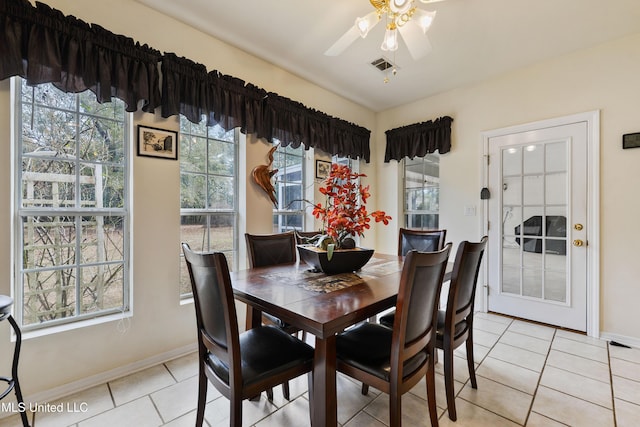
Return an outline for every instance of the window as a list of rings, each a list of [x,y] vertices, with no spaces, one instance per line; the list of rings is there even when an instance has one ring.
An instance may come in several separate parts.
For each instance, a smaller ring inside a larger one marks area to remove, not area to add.
[[[16,314],[25,331],[127,310],[129,306],[129,274],[128,270],[129,244],[129,202],[128,187],[129,165],[128,116],[121,100],[101,104],[97,103],[94,94],[88,91],[78,94],[65,94],[49,83],[30,87],[21,79],[16,79],[17,142],[15,187],[17,215],[16,228],[17,244],[16,269]]]
[[[405,227],[416,229],[435,229],[439,228],[439,153],[427,154],[424,158],[405,159],[404,164],[404,207]]]
[[[230,269],[237,269],[237,164],[239,129],[227,131],[218,126],[207,127],[204,121],[197,125],[180,116],[180,138],[181,220],[181,242],[187,242],[194,251],[216,251],[225,252]],[[183,298],[191,296],[191,288],[186,263],[182,260],[180,278],[180,293]]]
[[[302,145],[298,148],[284,147],[280,146],[274,153],[273,169],[278,169],[275,179],[276,198],[278,202],[278,207],[273,209],[273,233],[280,233],[292,230],[304,230],[304,216],[305,202],[301,200],[305,198],[304,188],[305,189],[304,149]]]

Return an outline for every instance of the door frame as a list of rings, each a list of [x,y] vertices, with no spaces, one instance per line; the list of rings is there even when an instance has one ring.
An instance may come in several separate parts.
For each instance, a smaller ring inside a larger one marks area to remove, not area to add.
[[[587,336],[599,338],[600,334],[600,209],[600,110],[586,112],[497,129],[482,132],[483,144],[482,170],[483,178],[483,187],[489,188],[490,192],[498,195],[497,189],[489,187],[488,179],[489,171],[489,139],[495,137],[581,122],[586,122],[587,126],[587,228],[588,232],[587,261]],[[483,234],[488,235],[489,230],[488,215],[488,200],[483,200],[482,221]],[[492,254],[487,251],[485,267],[483,272],[485,283],[488,283],[489,264]],[[488,284],[483,287],[483,311],[488,312]]]

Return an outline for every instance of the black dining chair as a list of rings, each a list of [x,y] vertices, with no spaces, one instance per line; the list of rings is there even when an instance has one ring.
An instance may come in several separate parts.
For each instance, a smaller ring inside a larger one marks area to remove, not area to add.
[[[422,252],[428,252],[437,251],[443,249],[445,245],[446,229],[417,230],[400,228],[399,232],[398,253],[399,256],[405,256],[409,251],[414,250]],[[379,322],[385,326],[392,327],[394,322],[394,312],[392,311],[380,317]],[[362,394],[367,394],[368,389],[363,384]]]
[[[295,337],[272,325],[256,327],[240,334],[238,327],[232,287],[226,257],[221,252],[205,253],[198,253],[191,251],[188,244],[183,243],[182,247],[189,272],[195,305],[199,356],[199,382],[196,427],[203,425],[208,383],[211,382],[218,391],[231,401],[230,425],[236,427],[242,426],[242,400],[254,397],[264,391],[303,374],[312,372],[314,349]],[[309,373],[309,393],[312,391],[312,379]]]
[[[436,407],[434,358],[437,315],[437,306],[451,246],[449,243],[440,251],[427,253],[411,251],[407,254],[402,271],[396,305],[396,314],[393,328],[388,328],[379,324],[365,322],[336,336],[337,361],[335,366],[338,371],[389,394],[390,404],[390,426],[401,427],[401,396],[410,390],[426,375],[426,382],[428,406],[432,426],[438,426]]]
[[[488,237],[484,236],[479,242],[462,241],[459,245],[457,251],[448,292],[446,310],[438,310],[438,329],[436,339],[436,347],[443,350],[445,388],[447,400],[448,415],[452,421],[456,421],[457,417],[455,405],[454,384],[454,350],[464,343],[466,344],[467,364],[472,388],[477,389],[473,348],[473,322],[475,294],[479,272]]]
[[[249,268],[255,268],[296,262],[296,237],[293,231],[284,233],[260,235],[245,233],[249,263]],[[274,325],[291,334],[297,334],[301,330],[285,322],[276,316],[263,312],[262,315],[262,323]],[[282,383],[284,397],[288,400],[290,399],[290,392],[288,383]],[[246,326],[250,328],[251,314],[247,309],[246,322]],[[306,340],[306,333],[302,330],[301,339]],[[272,398],[272,391],[268,390],[269,397]]]
[[[428,252],[441,250],[445,246],[446,233],[446,229],[434,229],[418,230],[414,229],[400,228],[399,232],[398,253],[399,256],[404,256],[411,250],[416,250],[422,252]]]

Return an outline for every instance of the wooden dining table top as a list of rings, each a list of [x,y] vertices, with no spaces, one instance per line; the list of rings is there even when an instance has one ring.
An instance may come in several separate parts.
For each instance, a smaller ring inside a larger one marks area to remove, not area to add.
[[[359,272],[328,275],[321,272],[312,272],[305,262],[257,268],[232,273],[232,281],[235,297],[256,309],[269,313],[317,337],[324,338],[340,332],[346,327],[372,316],[395,305],[404,258],[395,255],[376,254]]]

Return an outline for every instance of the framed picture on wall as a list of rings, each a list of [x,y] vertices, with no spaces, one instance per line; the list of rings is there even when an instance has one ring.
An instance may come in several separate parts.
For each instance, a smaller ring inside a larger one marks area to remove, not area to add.
[[[178,132],[140,125],[138,125],[137,150],[138,156],[145,156],[173,160],[177,160],[178,156]]]
[[[316,160],[315,167],[315,173],[316,179],[320,179],[324,180],[325,179],[329,176],[331,169],[331,162],[327,161],[320,160]]]

